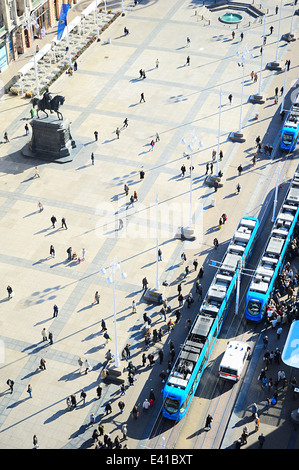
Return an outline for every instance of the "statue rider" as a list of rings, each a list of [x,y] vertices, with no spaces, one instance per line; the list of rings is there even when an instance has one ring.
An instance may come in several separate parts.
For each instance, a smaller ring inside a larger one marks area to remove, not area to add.
[[[51,113],[53,112],[51,104],[52,97],[48,87],[47,86],[43,95],[43,101],[44,107],[45,109],[49,109]]]

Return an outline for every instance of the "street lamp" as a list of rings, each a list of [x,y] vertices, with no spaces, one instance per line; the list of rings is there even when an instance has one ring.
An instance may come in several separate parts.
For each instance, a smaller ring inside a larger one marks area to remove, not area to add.
[[[282,0],[281,0],[280,9],[279,21],[278,28],[278,35],[277,40],[276,55],[275,60],[277,63],[278,59],[278,49],[280,37],[280,28],[282,12]]]
[[[35,18],[34,13],[32,10],[29,15],[28,20],[25,20],[25,24],[28,30],[29,28],[30,30],[30,34],[32,43],[33,53],[34,67],[35,73],[36,93],[37,98],[40,99],[39,86],[39,85],[36,56],[36,51],[34,47],[34,45],[33,24],[39,26]]]
[[[191,152],[189,153],[184,152],[183,154],[188,158],[190,158],[190,188],[189,193],[190,197],[189,214],[189,224],[187,228],[192,228],[192,196],[193,176],[193,151],[194,151],[193,147],[197,139],[194,132],[193,132],[190,137],[189,142],[187,146],[187,149]],[[200,140],[197,147],[202,148],[203,144]],[[186,145],[186,142],[184,138],[181,140],[181,144]]]
[[[114,321],[114,325],[115,347],[115,366],[117,369],[120,365],[117,336],[117,329],[116,308],[115,285],[115,275],[116,271],[120,270],[120,264],[118,263],[116,257],[113,262],[108,268],[108,275],[106,279],[108,283],[112,284],[113,290],[113,303]],[[125,272],[121,272],[120,275],[122,279],[125,279],[127,276]],[[102,275],[106,275],[106,269],[102,268],[100,271]]]

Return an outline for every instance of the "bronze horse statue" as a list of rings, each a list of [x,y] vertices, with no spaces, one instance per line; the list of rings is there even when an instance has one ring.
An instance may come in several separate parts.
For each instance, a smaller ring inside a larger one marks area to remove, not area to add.
[[[63,120],[63,118],[62,114],[59,110],[60,106],[64,104],[65,98],[64,96],[58,95],[54,96],[54,98],[51,98],[51,95],[47,89],[44,94],[42,99],[36,98],[34,98],[31,100],[33,108],[37,108],[37,118],[39,118],[38,110],[39,111],[43,111],[46,115],[48,118],[48,112],[47,114],[46,110],[50,110],[50,113],[55,112],[57,113],[57,116],[59,120]]]

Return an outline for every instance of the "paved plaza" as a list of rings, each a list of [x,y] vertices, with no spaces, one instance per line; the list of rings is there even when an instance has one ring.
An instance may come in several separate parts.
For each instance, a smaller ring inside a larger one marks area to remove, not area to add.
[[[88,426],[91,413],[95,413],[97,425],[101,420],[114,440],[124,422],[128,425],[128,448],[135,449],[146,446],[145,431],[153,422],[154,410],[135,423],[130,413],[136,402],[140,408],[152,387],[160,399],[160,364],[142,369],[144,312],[151,316],[154,328],[163,326],[165,333],[161,343],[150,348],[155,354],[165,344],[165,363],[168,358],[169,337],[156,305],[143,303],[142,278],[147,277],[150,289],[156,286],[156,201],[158,197],[159,243],[162,253],[158,274],[161,288],[164,281],[169,284],[163,291],[172,308],[177,306],[177,283],[182,277],[181,253],[185,252],[191,267],[195,256],[207,274],[203,282],[205,290],[214,273],[207,260],[214,259],[213,240],[217,235],[220,244],[217,256],[219,261],[241,217],[245,214],[257,216],[264,211],[263,203],[276,183],[280,121],[279,106],[274,104],[274,89],[284,85],[284,75],[263,68],[262,87],[266,100],[262,106],[249,103],[248,96],[258,92],[259,81],[255,82],[249,77],[252,70],[259,73],[263,24],[255,22],[235,30],[236,36],[232,39],[232,27],[218,22],[218,12],[209,16],[210,24],[198,16],[202,2],[175,0],[143,1],[133,9],[126,1],[126,16],[120,16],[78,60],[78,69],[72,76],[64,75],[51,86],[50,93],[66,96],[61,112],[71,121],[72,135],[79,148],[73,161],[63,165],[24,157],[20,151],[29,142],[23,126],[30,121],[30,102],[24,98],[4,94],[0,102],[0,132],[8,132],[9,142],[0,144],[0,278],[1,282],[0,317],[1,362],[0,367],[0,449],[28,449],[33,447],[32,436],[37,434],[41,449],[63,449],[93,448],[91,441],[92,428]],[[106,281],[112,264],[117,261],[121,268],[115,272],[115,305],[117,316],[117,340],[119,353],[129,342],[133,364],[138,365],[137,381],[123,396],[126,405],[123,415],[118,411],[119,387],[103,385],[103,398],[97,399],[96,393],[107,350],[115,351],[112,284]],[[266,0],[262,6],[267,12],[267,43],[264,50],[264,65],[275,59],[279,15],[275,14],[275,2]],[[224,157],[218,168],[223,172],[223,187],[216,192],[205,184],[206,164],[212,161],[212,152],[218,145],[219,117],[220,121],[220,144]],[[289,58],[292,65],[287,75],[286,90],[292,89],[298,77],[298,44],[280,41],[278,51],[282,64]],[[192,212],[195,218],[197,239],[193,242],[178,240],[175,235],[178,227],[188,225],[190,204],[190,152],[194,168],[193,180]],[[242,54],[246,55],[242,128],[247,140],[242,145],[228,141],[229,132],[238,130],[242,89],[242,67],[238,66]],[[274,147],[272,157],[260,156],[254,168],[252,162],[257,134]],[[291,178],[297,165],[296,158],[280,158],[282,183]],[[286,2],[282,7],[281,33],[290,31],[292,5]],[[79,402],[82,388],[87,392],[86,404],[80,403],[74,411],[67,411],[66,398],[75,393]],[[185,318],[196,316],[196,305],[188,313],[185,305],[180,326],[183,342]],[[82,259],[82,249],[86,250],[84,261],[69,261],[66,251],[70,246]],[[92,369],[87,374],[80,372],[77,360],[81,357],[88,360]],[[183,295],[194,289],[195,272],[183,285]],[[101,329],[101,319],[106,321],[111,341],[106,346]],[[43,328],[53,333],[53,344],[43,343],[41,333]],[[218,220],[225,211],[229,221],[218,231]],[[113,413],[105,417],[104,405],[112,400]],[[12,285],[15,297],[7,299],[6,286]],[[46,371],[38,370],[41,357],[46,358]],[[6,383],[8,377],[15,381],[12,395]],[[138,201],[130,205],[130,197],[136,190]],[[297,35],[299,19],[295,15],[293,28]],[[93,304],[96,290],[100,295],[100,304]],[[235,195],[236,184],[241,183],[241,195]],[[55,247],[55,259],[49,255],[50,245]],[[58,317],[53,317],[54,303],[59,307]],[[239,178],[237,169],[241,163],[245,170]],[[135,299],[138,313],[133,314],[131,306]],[[53,215],[58,219],[54,229],[50,220]],[[28,384],[32,385],[32,399],[27,394]],[[124,184],[129,185],[129,196],[124,194]],[[61,226],[62,217],[66,217],[67,229]],[[144,70],[147,78],[140,78],[139,70]],[[185,163],[186,175],[182,177],[181,168]],[[269,35],[269,25],[274,25],[273,35]],[[124,36],[124,27],[129,28],[129,35]],[[145,179],[140,179],[140,170],[145,172]],[[40,200],[44,208],[40,213],[38,206]],[[34,177],[37,165],[40,177]],[[187,36],[192,41],[187,48]],[[220,92],[222,108],[219,114]],[[259,111],[259,121],[253,120]],[[91,164],[91,152],[96,160]],[[127,117],[128,127],[122,124]],[[124,227],[119,230],[120,218]],[[139,102],[143,92],[145,101]]]

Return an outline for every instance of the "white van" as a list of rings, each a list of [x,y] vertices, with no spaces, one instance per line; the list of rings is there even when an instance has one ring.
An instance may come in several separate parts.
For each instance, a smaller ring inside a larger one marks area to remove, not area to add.
[[[247,343],[239,341],[229,341],[227,349],[221,361],[218,374],[220,378],[236,382],[239,380],[242,371],[246,360],[248,357],[250,352],[250,348]]]

